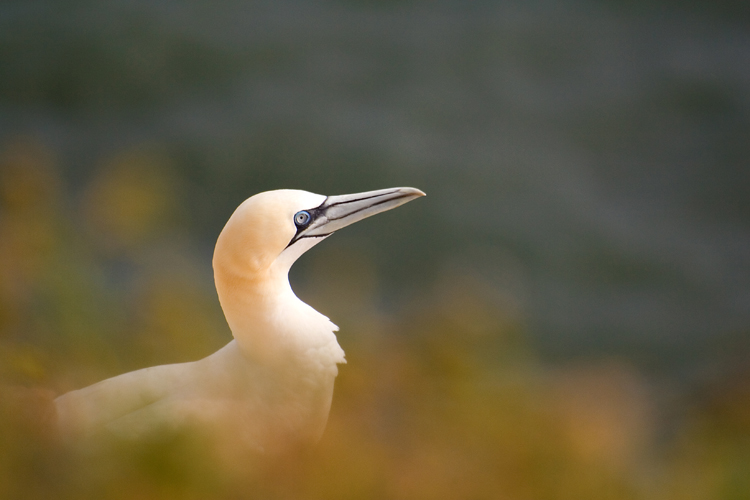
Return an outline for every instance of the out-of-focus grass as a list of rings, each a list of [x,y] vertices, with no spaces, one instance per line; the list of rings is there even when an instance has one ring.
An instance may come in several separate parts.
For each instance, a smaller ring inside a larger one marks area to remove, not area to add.
[[[6,145],[0,163],[0,498],[322,498],[405,498],[597,499],[737,499],[750,497],[750,378],[744,373],[694,394],[686,410],[676,415],[645,378],[625,362],[605,359],[553,368],[538,362],[512,300],[499,296],[479,278],[444,272],[433,287],[389,314],[376,307],[379,283],[366,252],[353,247],[343,255],[326,255],[322,248],[315,252],[308,281],[316,286],[309,300],[341,326],[340,341],[347,352],[348,364],[341,367],[328,427],[319,447],[272,460],[212,446],[211,436],[188,432],[162,435],[148,442],[103,441],[96,447],[63,446],[53,432],[52,396],[134,368],[196,359],[212,352],[231,338],[203,267],[192,258],[190,240],[179,230],[180,182],[166,159],[151,151],[128,152],[105,163],[81,195],[69,195],[58,177],[52,154],[28,139]]]

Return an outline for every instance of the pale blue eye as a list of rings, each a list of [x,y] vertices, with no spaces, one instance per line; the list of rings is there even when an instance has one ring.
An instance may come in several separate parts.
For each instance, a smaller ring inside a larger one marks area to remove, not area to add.
[[[299,227],[305,226],[309,223],[311,219],[311,215],[306,211],[301,211],[296,213],[294,217],[295,224]]]

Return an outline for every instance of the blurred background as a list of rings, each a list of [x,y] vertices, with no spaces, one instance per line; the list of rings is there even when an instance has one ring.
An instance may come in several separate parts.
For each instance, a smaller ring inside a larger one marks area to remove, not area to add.
[[[728,499],[750,499],[750,8],[745,2],[656,0],[476,1],[361,0],[181,1],[4,0],[0,13],[0,498],[210,498]],[[298,295],[336,322],[349,363],[340,369],[328,430],[316,451],[273,464],[213,461],[199,440],[182,434],[147,443],[120,443],[87,457],[69,452],[50,436],[45,404],[51,396],[144,366],[199,359],[231,340],[213,289],[211,257],[215,239],[238,203],[267,189],[296,188],[324,194],[343,194],[394,186],[418,186],[429,197],[345,229],[297,262],[290,278]]]

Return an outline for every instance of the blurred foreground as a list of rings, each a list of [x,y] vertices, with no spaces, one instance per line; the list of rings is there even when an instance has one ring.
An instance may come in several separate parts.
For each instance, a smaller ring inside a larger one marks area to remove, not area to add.
[[[200,359],[231,340],[211,286],[210,263],[196,257],[189,238],[181,233],[179,185],[166,160],[150,152],[131,152],[110,160],[79,193],[67,193],[57,173],[53,155],[31,140],[20,139],[6,146],[0,162],[0,498],[353,498],[652,499],[750,499],[750,372],[742,370],[681,395],[653,381],[623,360],[596,359],[552,367],[540,362],[526,336],[523,319],[509,298],[497,294],[479,278],[460,271],[445,271],[419,299],[411,299],[389,314],[379,310],[377,276],[365,253],[322,248],[312,253],[300,295],[342,327],[339,338],[349,361],[340,370],[328,427],[319,448],[270,463],[230,449],[215,450],[201,434],[163,435],[151,443],[105,442],[97,449],[73,450],[59,444],[51,427],[51,397],[142,366]]]

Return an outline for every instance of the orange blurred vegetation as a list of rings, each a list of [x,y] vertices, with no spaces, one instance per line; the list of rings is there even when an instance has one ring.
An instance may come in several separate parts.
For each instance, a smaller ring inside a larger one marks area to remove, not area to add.
[[[195,499],[201,498],[444,499],[584,500],[651,499],[680,500],[750,498],[750,373],[743,373],[695,395],[678,417],[665,418],[672,409],[627,361],[605,359],[550,368],[538,360],[525,334],[522,315],[480,279],[451,272],[436,280],[435,288],[390,315],[377,308],[378,279],[366,252],[356,250],[324,260],[311,255],[315,305],[343,328],[339,336],[349,363],[341,367],[328,427],[319,447],[273,460],[214,450],[198,433],[167,434],[149,442],[108,442],[94,450],[71,450],[58,443],[52,430],[51,398],[56,394],[143,366],[196,359],[213,352],[230,338],[210,282],[209,264],[195,260],[178,214],[184,199],[175,167],[164,156],[149,148],[127,151],[104,163],[79,196],[70,195],[63,183],[53,154],[33,139],[22,138],[4,146],[0,158],[0,498]]]

